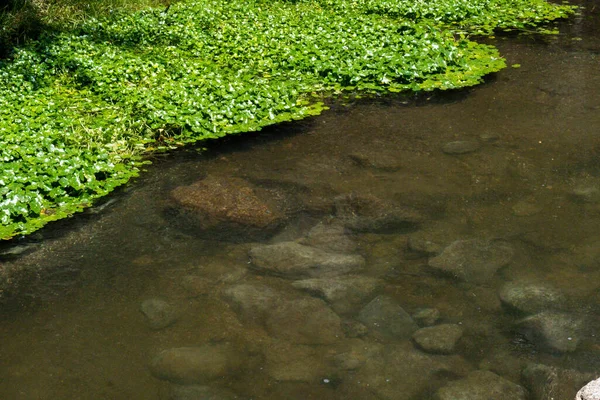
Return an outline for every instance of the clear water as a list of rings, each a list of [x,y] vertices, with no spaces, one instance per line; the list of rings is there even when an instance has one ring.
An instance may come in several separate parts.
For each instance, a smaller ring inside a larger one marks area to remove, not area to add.
[[[591,1],[583,15],[560,27],[562,34],[555,39],[505,38],[496,42],[510,64],[520,63],[522,68],[509,68],[473,90],[409,99],[392,99],[333,106],[332,110],[315,119],[268,129],[260,134],[225,140],[200,154],[192,150],[158,158],[143,178],[112,198],[116,201],[97,213],[88,213],[49,228],[29,253],[3,261],[4,271],[19,271],[10,276],[18,285],[7,293],[0,325],[0,399],[20,400],[71,399],[170,399],[171,382],[154,377],[149,365],[160,350],[181,347],[230,344],[241,367],[208,380],[207,386],[227,389],[246,399],[429,399],[440,388],[476,369],[490,369],[512,382],[522,383],[520,369],[531,362],[600,375],[600,206],[600,128],[600,2]],[[383,338],[371,330],[358,336],[347,331],[331,344],[303,344],[273,336],[265,322],[241,317],[222,294],[229,287],[242,283],[266,285],[298,301],[311,295],[291,287],[292,281],[250,270],[248,251],[258,243],[205,240],[183,232],[165,214],[172,189],[207,177],[235,176],[271,194],[290,211],[286,227],[267,243],[301,239],[317,222],[336,220],[328,206],[333,197],[350,193],[368,195],[416,209],[426,217],[418,230],[349,234],[367,263],[362,275],[382,279],[382,287],[354,309],[342,313],[343,322],[354,321],[363,306],[378,294],[387,294],[411,315],[422,308],[437,308],[441,322],[459,324],[464,332],[451,355],[426,356],[451,367],[432,373],[415,364],[418,374],[397,375],[402,361],[382,363],[381,355],[418,351],[411,340]],[[584,320],[576,352],[552,353],[524,337],[513,327],[521,317],[501,306],[497,293],[506,282],[550,283],[565,296],[563,310]],[[409,241],[430,240],[442,249],[456,240],[482,238],[509,245],[515,251],[511,262],[480,286],[435,274],[428,266],[428,256],[409,251]],[[140,310],[140,303],[149,298],[164,298],[176,309],[180,319],[168,328],[152,330]],[[345,369],[333,362],[336,356],[358,349],[379,349],[367,355],[362,367]],[[460,156],[443,153],[443,145],[458,140],[478,141],[480,149]],[[200,277],[204,285],[197,293],[183,287],[190,275]]]

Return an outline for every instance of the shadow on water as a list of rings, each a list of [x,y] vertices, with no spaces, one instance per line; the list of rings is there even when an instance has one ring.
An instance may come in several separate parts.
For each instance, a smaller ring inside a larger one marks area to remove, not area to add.
[[[157,156],[142,176],[93,209],[0,248],[5,285],[0,330],[0,399],[43,399],[387,399],[401,400],[478,398],[474,393],[499,391],[494,399],[546,399],[549,392],[570,400],[580,386],[600,375],[600,258],[600,46],[598,2],[587,2],[587,12],[560,27],[562,33],[553,39],[526,37],[499,38],[496,43],[509,64],[522,65],[499,73],[484,85],[464,91],[333,102],[324,115]]]

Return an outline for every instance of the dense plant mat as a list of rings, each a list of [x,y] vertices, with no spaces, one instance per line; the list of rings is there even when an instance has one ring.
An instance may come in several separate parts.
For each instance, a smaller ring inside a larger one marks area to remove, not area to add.
[[[505,67],[505,63],[494,47],[469,41],[463,33],[490,33],[495,29],[530,29],[542,22],[568,16],[574,9],[569,6],[558,6],[535,0],[416,1],[392,0],[313,0],[292,2],[239,0],[223,1],[200,0],[177,3],[166,10],[153,9],[86,22],[74,32],[51,34],[15,52],[14,57],[0,66],[0,239],[32,232],[52,220],[62,218],[91,205],[97,199],[138,174],[144,154],[210,138],[255,130],[273,124],[318,114],[324,109],[317,96],[329,93],[421,91],[459,88],[481,83],[482,77]]]

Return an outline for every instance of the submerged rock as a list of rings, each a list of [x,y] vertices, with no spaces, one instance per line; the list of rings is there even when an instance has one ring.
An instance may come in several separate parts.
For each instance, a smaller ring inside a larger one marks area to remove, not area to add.
[[[423,216],[416,210],[398,205],[391,202],[387,202],[370,195],[361,195],[351,194],[338,197],[335,201],[336,213],[338,217],[342,218],[346,227],[353,231],[360,232],[385,233],[390,233],[399,232],[416,229],[423,220]]]
[[[278,292],[264,285],[254,284],[240,284],[228,288],[223,291],[223,297],[246,322],[252,322],[263,325],[271,336],[280,339],[299,344],[330,344],[344,338],[340,317],[329,308],[325,302],[319,299],[308,297],[298,299],[283,293]]]
[[[328,252],[294,242],[284,242],[279,244],[254,246],[251,250],[250,255],[253,268],[259,271],[290,279],[308,278],[329,277],[340,275],[360,270],[365,266],[365,260],[359,255],[347,255]]]
[[[412,400],[429,387],[437,374],[453,370],[452,365],[447,364],[436,358],[425,354],[405,345],[389,345],[384,347],[378,352],[367,357],[363,366],[356,372],[352,383],[358,385],[358,388],[349,388],[348,392],[353,393],[358,389],[373,393],[377,399],[388,400]]]
[[[571,196],[577,201],[587,203],[596,203],[600,202],[600,185],[587,186],[585,185],[580,185],[573,189]]]
[[[575,400],[600,400],[600,379],[597,379],[591,382],[590,382],[582,388],[577,394]]]
[[[170,196],[172,203],[169,213],[181,228],[203,237],[210,239],[233,240],[233,241],[267,237],[275,233],[286,219],[285,215],[279,208],[274,199],[267,194],[252,187],[250,183],[238,178],[210,176],[191,185],[178,187],[172,191]]]
[[[238,400],[242,398],[229,390],[199,385],[172,385],[167,400]]]
[[[523,282],[515,282],[505,284],[499,293],[499,297],[504,304],[510,308],[525,314],[531,314],[558,308],[564,303],[565,299],[561,292],[547,284],[534,284]]]
[[[412,316],[413,320],[420,326],[425,327],[434,325],[438,321],[440,317],[440,313],[438,309],[434,308],[426,308],[416,311]]]
[[[365,325],[357,321],[353,320],[343,320],[342,323],[342,328],[345,334],[349,338],[355,338],[362,337],[368,334],[369,330]]]
[[[151,370],[154,376],[158,378],[181,384],[203,384],[231,374],[235,373],[241,364],[242,355],[238,354],[229,344],[216,344],[214,345],[205,345],[197,347],[188,347],[174,348],[162,351],[155,357],[151,364]]]
[[[412,338],[420,348],[429,353],[449,354],[453,352],[456,344],[462,336],[463,332],[462,328],[458,325],[454,324],[442,324],[440,325],[423,328],[418,330],[413,334]]]
[[[531,342],[537,346],[545,350],[562,353],[575,351],[580,339],[582,320],[565,313],[547,311],[525,318],[517,323],[517,329]]]
[[[309,231],[306,237],[301,240],[300,243],[306,245],[314,247],[328,252],[337,253],[351,253],[355,251],[358,245],[352,240],[348,236],[343,225],[339,224],[330,224],[320,223]]]
[[[157,330],[165,328],[175,323],[178,319],[178,315],[175,309],[167,302],[163,300],[154,298],[155,299],[148,299],[142,302],[140,308],[146,319],[149,326],[153,329]]]
[[[456,400],[460,399],[469,400],[527,400],[527,391],[521,386],[511,382],[489,371],[474,371],[465,378],[451,383],[441,389],[437,393],[436,400]]]
[[[327,376],[328,369],[324,359],[322,350],[313,346],[297,345],[277,341],[269,343],[265,348],[264,353],[267,374],[273,379],[279,381],[317,383]]]
[[[353,312],[360,306],[372,298],[374,292],[380,289],[382,284],[379,280],[373,278],[361,276],[342,276],[331,278],[320,278],[295,281],[291,286],[308,292],[327,301],[336,312],[343,313]]]
[[[234,309],[237,313],[241,315],[243,319],[249,320],[264,319],[266,316],[275,306],[283,301],[282,295],[265,285],[255,284],[239,284],[226,288],[223,292],[223,297]]]
[[[298,344],[330,344],[341,340],[344,336],[341,325],[341,320],[338,315],[331,310],[322,300],[311,298],[292,300],[282,302],[269,312],[266,321],[266,327],[268,332],[274,337]]]
[[[578,391],[585,383],[594,378],[592,374],[586,374],[573,370],[569,370],[541,364],[528,364],[522,373],[523,381],[530,391],[532,400],[565,399],[569,400],[574,399]]]
[[[463,281],[479,284],[488,282],[493,278],[497,270],[506,265],[511,261],[513,254],[512,248],[507,244],[474,239],[472,240],[460,240],[454,242],[444,249],[442,253],[438,256],[429,260],[429,266],[435,270],[452,276]]]
[[[480,148],[480,144],[476,141],[464,140],[462,141],[454,141],[446,143],[442,147],[442,151],[446,154],[453,155],[464,154],[474,152]]]
[[[362,309],[357,318],[361,322],[365,324],[369,329],[377,332],[388,338],[403,339],[409,339],[418,327],[407,312],[391,297],[384,295],[380,295],[373,300]]]

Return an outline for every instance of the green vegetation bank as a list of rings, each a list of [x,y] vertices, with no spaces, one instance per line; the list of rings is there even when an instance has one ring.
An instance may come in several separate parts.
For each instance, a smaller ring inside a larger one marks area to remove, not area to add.
[[[575,8],[536,0],[304,0],[289,2],[278,0],[187,0],[170,6],[89,19],[74,29],[60,33],[48,33],[28,45],[15,50],[13,56],[0,64],[0,238],[5,239],[33,232],[50,221],[65,217],[90,205],[139,173],[144,154],[210,138],[256,130],[268,125],[319,114],[324,108],[318,96],[334,93],[355,92],[359,93],[444,90],[476,85],[486,75],[506,67],[496,48],[469,40],[470,35],[491,35],[495,30],[548,31],[541,27],[546,22],[571,15]]]

